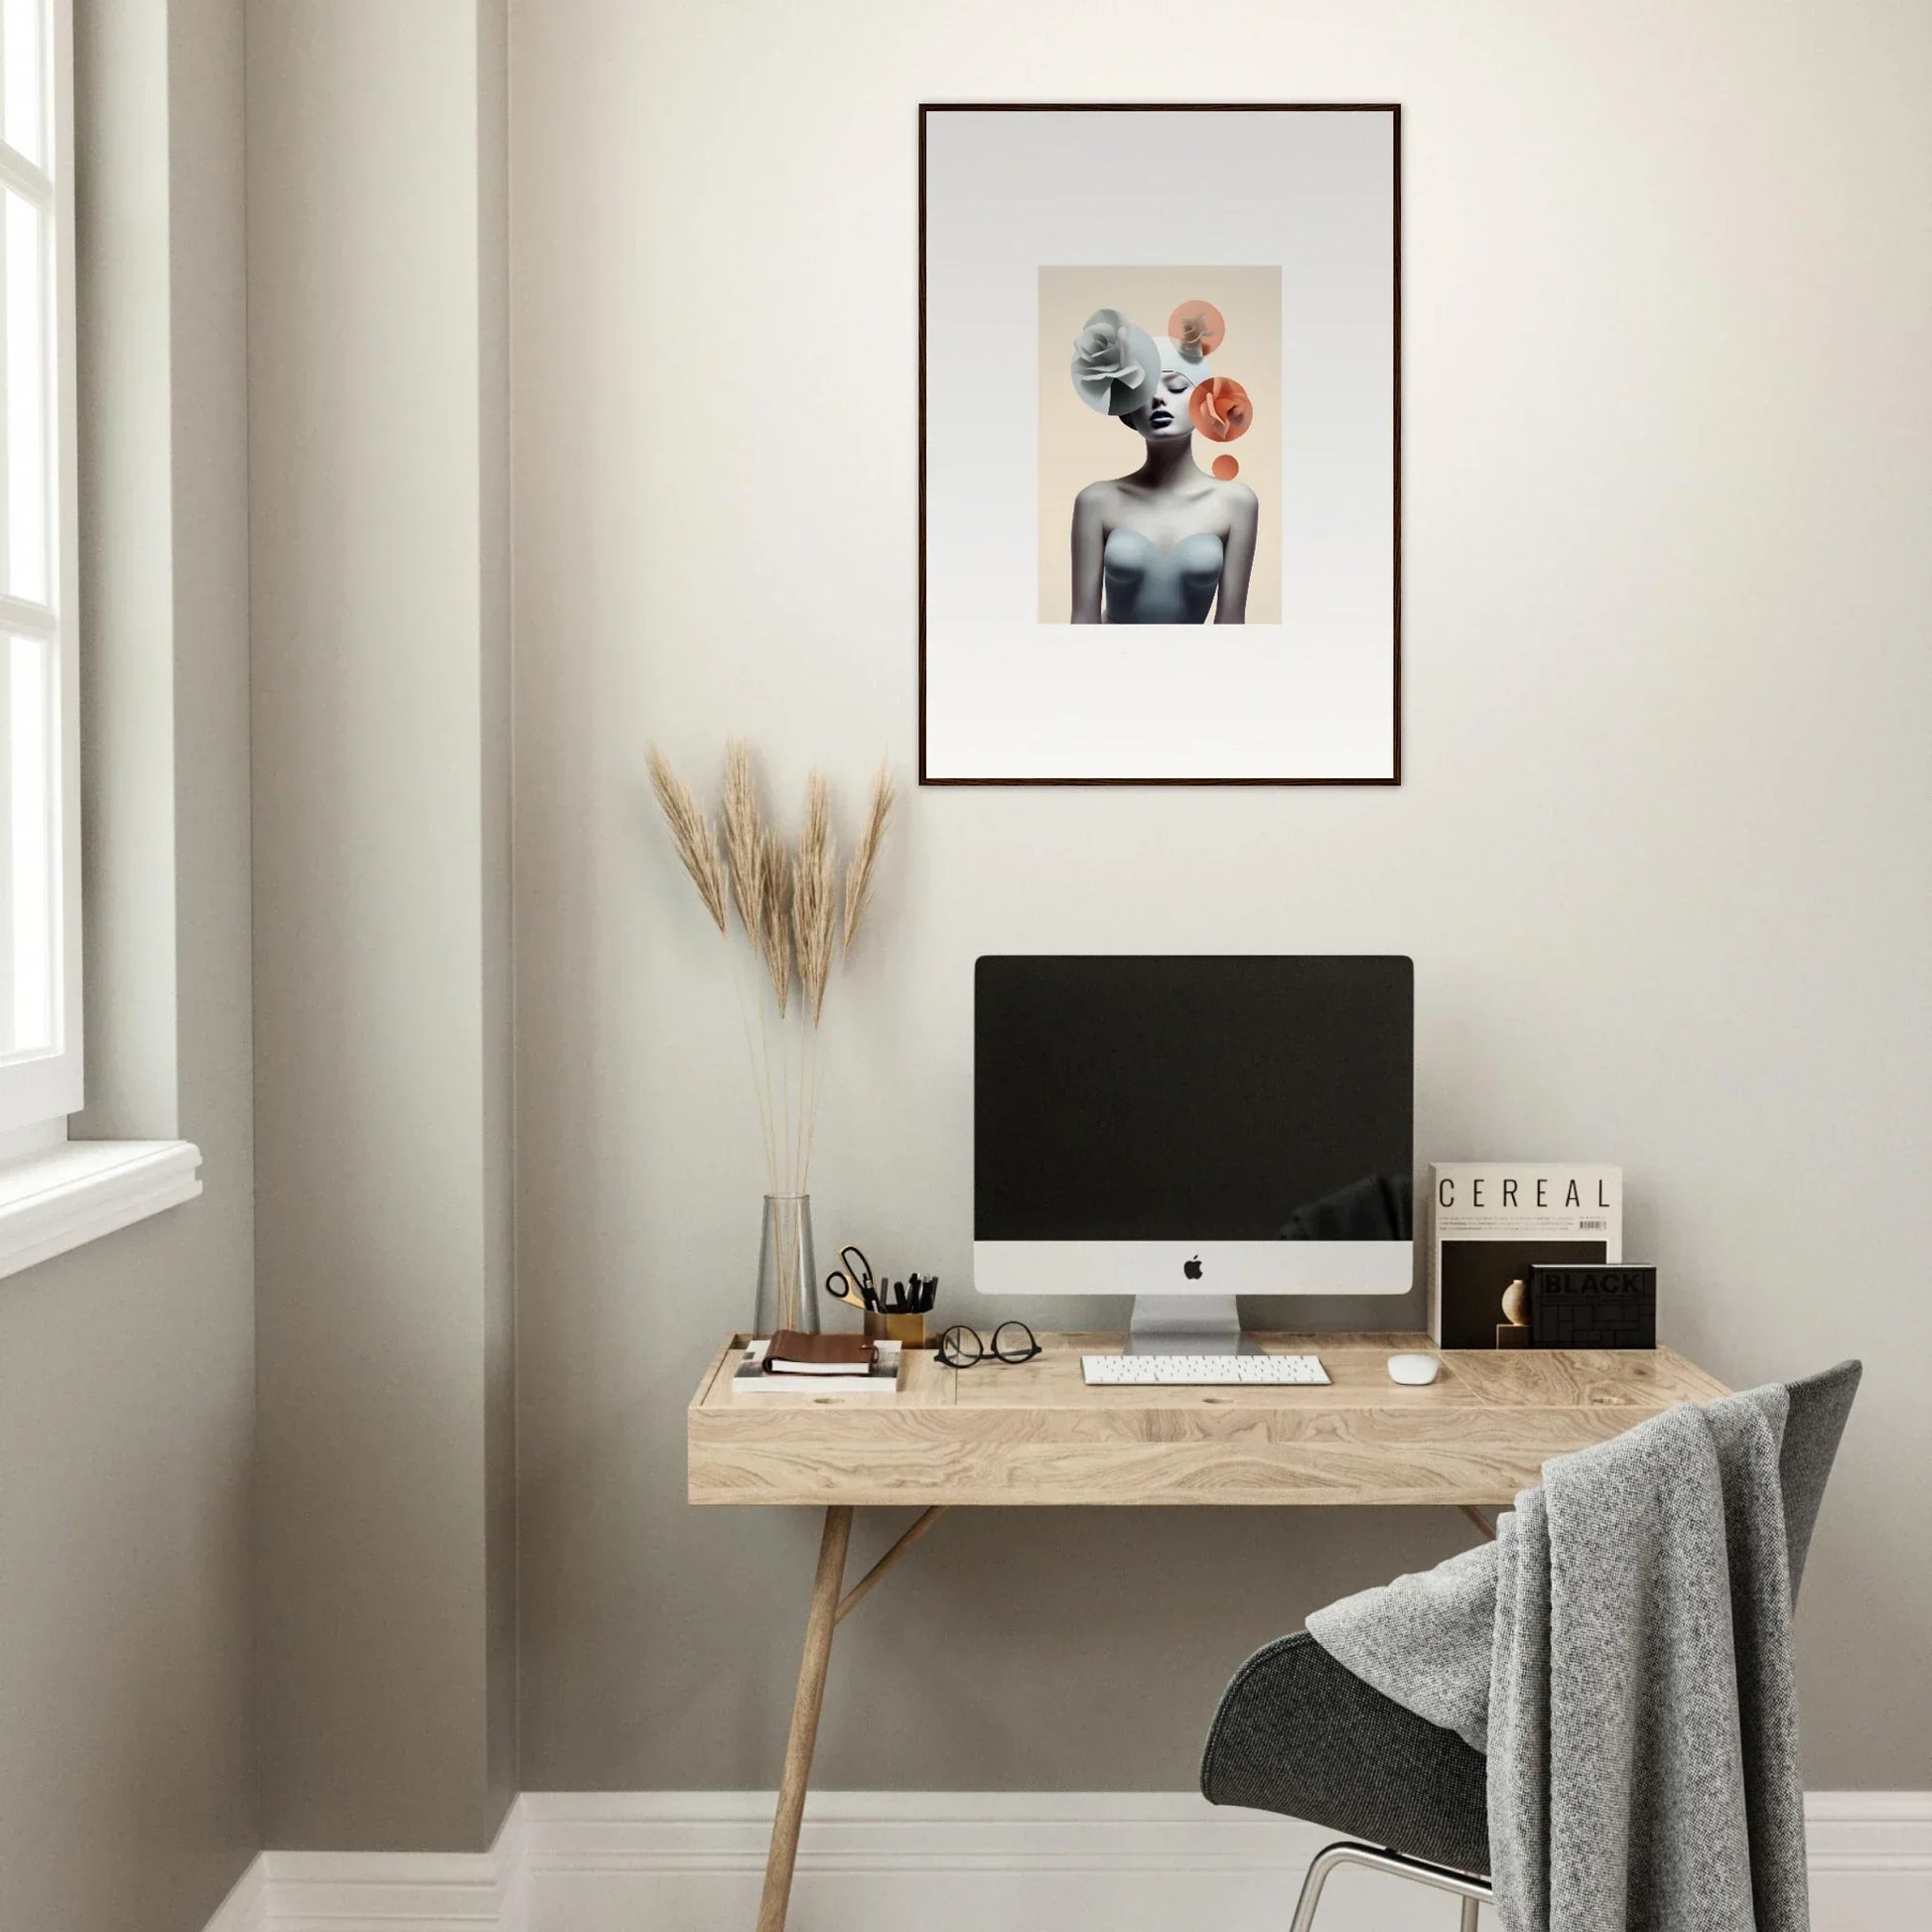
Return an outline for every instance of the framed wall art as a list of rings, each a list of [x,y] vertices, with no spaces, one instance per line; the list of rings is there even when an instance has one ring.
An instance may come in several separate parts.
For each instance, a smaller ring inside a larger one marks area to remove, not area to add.
[[[1400,775],[1399,504],[1399,109],[1394,106],[938,105],[920,107],[920,774],[922,783],[1398,783]]]

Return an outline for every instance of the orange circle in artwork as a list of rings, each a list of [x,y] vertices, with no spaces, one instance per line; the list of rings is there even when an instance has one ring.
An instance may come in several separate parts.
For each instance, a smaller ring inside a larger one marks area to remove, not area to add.
[[[1169,319],[1168,334],[1183,356],[1190,358],[1213,353],[1225,338],[1225,324],[1222,315],[1212,304],[1201,301],[1188,301],[1175,306]]]
[[[1224,454],[1216,458],[1211,465],[1211,474],[1217,479],[1224,482],[1235,480],[1239,473],[1239,464],[1233,456]]]
[[[1217,443],[1231,442],[1246,433],[1252,422],[1253,408],[1245,389],[1229,377],[1208,377],[1193,387],[1188,398],[1189,411],[1196,431]]]

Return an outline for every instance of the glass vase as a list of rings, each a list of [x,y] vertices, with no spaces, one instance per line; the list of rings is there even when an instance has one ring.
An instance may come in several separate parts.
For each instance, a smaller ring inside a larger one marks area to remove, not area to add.
[[[821,1329],[809,1194],[765,1195],[754,1327],[756,1337],[768,1337],[783,1327],[814,1334]]]

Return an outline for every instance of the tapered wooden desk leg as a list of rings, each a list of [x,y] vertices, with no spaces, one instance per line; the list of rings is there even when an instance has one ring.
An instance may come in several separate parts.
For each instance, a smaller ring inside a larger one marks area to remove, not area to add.
[[[852,1507],[835,1506],[827,1508],[806,1629],[804,1647],[776,1806],[757,1932],[783,1932],[807,1787],[853,1519]]]

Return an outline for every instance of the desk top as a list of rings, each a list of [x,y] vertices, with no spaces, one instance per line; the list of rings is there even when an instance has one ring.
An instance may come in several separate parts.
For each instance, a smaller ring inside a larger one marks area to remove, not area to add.
[[[1258,1335],[1265,1351],[1316,1353],[1332,1379],[1329,1387],[1086,1387],[1079,1355],[1120,1349],[1121,1333],[1040,1333],[1043,1354],[1030,1363],[946,1369],[929,1350],[910,1351],[897,1396],[733,1397],[728,1381],[747,1337],[735,1336],[711,1360],[688,1410],[688,1499],[697,1504],[1059,1505],[1507,1504],[1539,1480],[1543,1460],[1612,1437],[1682,1401],[1707,1402],[1726,1392],[1721,1383],[1674,1351],[1443,1351],[1439,1380],[1421,1389],[1394,1385],[1384,1367],[1392,1351],[1438,1352],[1422,1333],[1338,1333]]]

